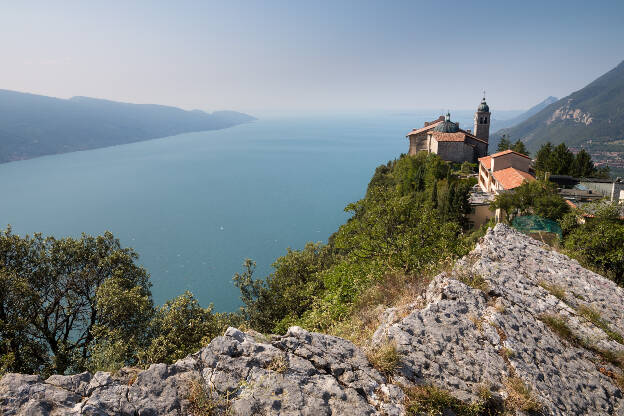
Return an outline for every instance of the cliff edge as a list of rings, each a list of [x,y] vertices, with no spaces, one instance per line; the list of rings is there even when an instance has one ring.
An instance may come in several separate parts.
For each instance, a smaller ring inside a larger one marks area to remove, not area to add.
[[[374,346],[392,345],[398,354],[398,366],[390,375],[380,372],[369,362],[365,351],[346,340],[293,327],[283,336],[267,336],[231,328],[203,349],[171,365],[155,364],[144,370],[125,368],[114,374],[103,372],[64,376],[56,375],[43,380],[37,375],[6,374],[0,381],[0,412],[4,415],[188,415],[228,414],[243,415],[383,415],[424,414],[425,409],[412,392],[420,386],[433,386],[461,403],[482,403],[489,413],[573,415],[624,415],[624,375],[624,290],[611,281],[585,269],[571,259],[500,223],[488,232],[473,251],[457,263],[451,271],[436,276],[423,293],[417,295],[409,306],[387,309],[372,341]],[[449,404],[444,414],[458,414],[457,406]]]

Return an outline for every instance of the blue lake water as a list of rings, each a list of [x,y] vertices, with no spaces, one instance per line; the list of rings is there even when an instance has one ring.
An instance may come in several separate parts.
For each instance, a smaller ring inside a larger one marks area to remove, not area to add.
[[[257,277],[271,273],[271,263],[289,247],[302,248],[307,241],[325,241],[348,217],[343,210],[345,205],[361,198],[375,167],[397,157],[408,149],[405,133],[431,117],[415,114],[381,115],[292,118],[268,118],[225,130],[194,133],[109,148],[50,156],[0,165],[1,200],[0,207],[0,225],[11,224],[15,233],[22,235],[37,232],[58,237],[102,233],[109,229],[126,246],[133,247],[140,255],[139,262],[150,272],[155,303],[159,304],[187,290],[192,291],[204,306],[213,302],[217,311],[233,311],[240,305],[239,295],[231,280],[234,273],[241,271],[244,259],[251,258],[257,262]]]

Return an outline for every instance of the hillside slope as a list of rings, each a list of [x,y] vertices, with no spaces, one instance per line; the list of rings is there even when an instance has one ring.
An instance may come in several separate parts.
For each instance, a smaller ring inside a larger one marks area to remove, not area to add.
[[[495,153],[499,142],[500,142],[501,135],[498,131],[502,129],[510,128],[526,120],[551,104],[558,100],[556,97],[551,96],[517,116],[509,119],[502,120],[498,120],[494,118],[491,121],[491,131],[497,132],[490,138],[489,145],[489,149],[490,153]]]
[[[548,141],[556,144],[564,142],[571,147],[586,146],[591,139],[592,145],[615,151],[624,151],[624,144],[622,140],[624,136],[624,61],[613,69],[583,88],[551,104],[526,120],[515,126],[496,132],[495,136],[499,137],[503,134],[508,134],[512,140],[522,139],[527,145],[530,151],[534,152],[543,144]]]
[[[75,97],[67,100],[0,89],[0,163],[45,155],[97,148],[169,136],[186,132],[220,129],[255,120],[251,116],[241,113],[228,111],[216,112],[209,114],[202,111],[187,111],[173,107],[145,104],[132,104],[82,97]]]
[[[0,381],[0,410],[4,415],[33,414],[134,415],[237,414],[295,415],[308,414],[369,415],[438,414],[446,407],[465,415],[467,406],[484,414],[529,414],[533,411],[555,415],[624,415],[622,369],[616,366],[624,353],[624,290],[611,281],[581,267],[577,262],[500,223],[450,272],[437,275],[423,293],[412,293],[413,303],[400,309],[387,309],[369,347],[375,350],[391,341],[398,352],[398,366],[390,376],[379,371],[367,360],[367,351],[343,339],[291,327],[285,335],[268,337],[252,331],[245,333],[231,327],[201,350],[172,365],[154,364],[146,370],[124,369],[115,374],[103,372],[51,377],[44,381],[38,376],[7,374]],[[435,405],[438,412],[427,413]]]

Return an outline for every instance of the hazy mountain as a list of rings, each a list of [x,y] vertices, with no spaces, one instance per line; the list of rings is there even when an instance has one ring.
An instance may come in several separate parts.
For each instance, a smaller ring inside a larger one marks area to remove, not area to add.
[[[83,97],[74,97],[69,100],[5,90],[0,90],[0,163],[15,160],[26,159],[44,155],[96,148],[164,137],[187,132],[220,129],[251,121],[256,118],[245,114],[231,111],[222,111],[207,113],[198,110],[186,111],[175,107],[147,104],[133,104]]]
[[[526,143],[530,151],[534,152],[544,143],[549,141],[555,144],[564,142],[570,147],[576,148],[585,147],[596,152],[624,152],[624,61],[616,67],[580,90],[547,106],[524,121],[512,127],[500,130],[494,134],[499,137],[503,134],[508,134],[512,140],[521,139]]]

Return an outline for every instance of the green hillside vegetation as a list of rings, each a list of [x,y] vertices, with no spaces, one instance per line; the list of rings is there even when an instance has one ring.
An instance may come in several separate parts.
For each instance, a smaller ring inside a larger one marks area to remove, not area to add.
[[[526,143],[530,151],[534,152],[543,144],[550,142],[556,145],[565,141],[569,146],[578,147],[585,144],[588,139],[593,139],[592,148],[600,145],[600,150],[624,151],[624,145],[618,144],[624,137],[624,61],[616,67],[600,77],[585,87],[553,103],[526,120],[510,128],[500,130],[493,135],[495,140],[505,134],[514,140],[520,139]],[[578,109],[583,114],[589,114],[592,120],[590,124],[580,120],[553,118],[556,111],[561,109],[573,111]]]
[[[169,136],[187,132],[220,129],[255,120],[246,114],[229,111],[216,112],[209,114],[199,110],[187,111],[174,107],[146,104],[132,104],[82,97],[75,97],[68,100],[4,90],[0,90],[0,163],[46,155],[110,146]]]
[[[583,149],[574,155],[567,147],[564,142],[554,147],[549,141],[537,150],[534,166],[537,173],[538,177],[543,177],[546,172],[555,175],[566,175],[581,178],[609,178],[609,167],[596,168],[589,154]]]
[[[291,324],[342,336],[366,346],[384,308],[410,304],[434,275],[452,266],[454,260],[468,253],[485,229],[469,232],[464,215],[469,209],[467,198],[475,179],[460,179],[439,156],[421,153],[415,156],[405,156],[378,167],[370,182],[364,198],[345,207],[353,216],[331,236],[327,244],[309,243],[301,250],[289,250],[274,263],[274,272],[265,278],[255,279],[253,261],[247,260],[241,273],[234,276],[234,283],[240,290],[244,306],[237,313],[215,313],[210,306],[203,309],[189,291],[159,307],[153,304],[148,272],[136,264],[138,255],[131,249],[122,247],[112,234],[59,239],[39,235],[20,237],[7,230],[0,233],[0,372],[18,372],[43,374],[119,369],[123,366],[145,366],[155,362],[170,363],[196,351],[230,326],[270,333],[284,333]],[[514,194],[498,197],[495,202],[512,216],[531,212],[560,221],[566,237],[561,247],[584,263],[624,285],[624,225],[608,209],[583,225],[576,223],[579,214],[570,210],[549,184],[539,181],[525,184]],[[392,350],[369,357],[382,368],[391,368]],[[483,283],[473,279],[465,282],[482,288]]]

